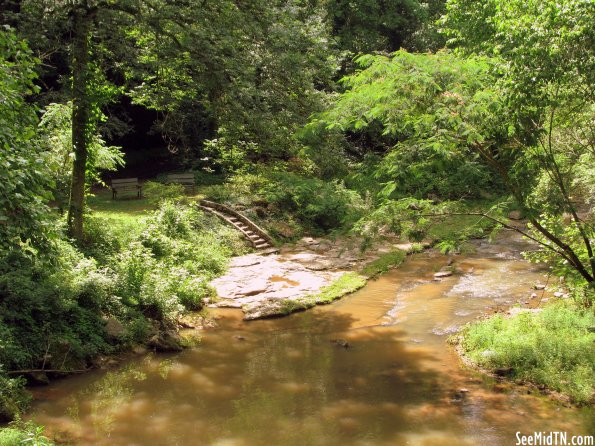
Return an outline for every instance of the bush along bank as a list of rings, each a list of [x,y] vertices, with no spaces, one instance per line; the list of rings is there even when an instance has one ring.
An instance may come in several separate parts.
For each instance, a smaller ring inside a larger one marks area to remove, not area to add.
[[[27,381],[46,382],[50,378],[93,367],[95,357],[128,349],[137,344],[147,344],[155,350],[179,350],[182,339],[177,335],[177,320],[184,312],[201,308],[205,299],[213,296],[214,291],[208,284],[211,279],[223,273],[230,257],[245,252],[246,248],[238,233],[222,225],[216,218],[204,214],[196,207],[167,201],[147,217],[138,221],[134,232],[124,234],[114,229],[114,222],[95,217],[95,224],[90,225],[83,249],[94,256],[86,256],[63,238],[56,238],[44,256],[28,256],[26,251],[14,251],[0,259],[0,415],[3,420],[11,420],[26,408],[29,398],[22,388]]]
[[[546,306],[540,311],[523,311],[514,313],[508,317],[499,314],[466,325],[460,333],[451,339],[467,364],[497,376],[504,377],[519,383],[533,384],[541,390],[557,395],[560,399],[579,405],[595,404],[595,313],[592,307],[588,308],[569,300],[560,300]]]

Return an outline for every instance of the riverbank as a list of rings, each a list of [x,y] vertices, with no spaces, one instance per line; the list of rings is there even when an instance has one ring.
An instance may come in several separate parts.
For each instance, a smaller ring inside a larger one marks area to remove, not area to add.
[[[529,296],[511,307],[497,308],[495,314],[485,314],[462,329],[461,333],[450,339],[465,364],[500,380],[506,379],[514,383],[532,387],[534,391],[545,393],[562,403],[582,405],[593,403],[594,354],[589,355],[595,335],[587,330],[595,326],[595,319],[586,312],[579,314],[578,308],[568,302],[569,295],[565,286],[548,284],[546,297],[546,284],[535,283]],[[386,243],[380,251],[370,250],[365,254],[353,249],[348,249],[345,240],[332,241],[308,237],[300,240],[296,246],[282,249],[279,255],[265,257],[251,254],[233,260],[229,273],[215,280],[213,284],[223,299],[210,306],[241,308],[246,320],[286,315],[311,308],[317,304],[325,304],[342,297],[364,286],[369,278],[375,277],[400,264],[409,253],[421,251],[431,244],[422,245]],[[447,278],[457,269],[452,259],[435,274],[435,279]],[[316,296],[331,286],[335,291],[330,299],[317,299]],[[348,266],[352,273],[342,272]]]
[[[595,352],[593,348],[595,341],[595,314],[592,309],[583,308],[572,301],[555,298],[542,308],[530,309],[513,308],[505,314],[501,313],[482,318],[467,325],[456,335],[449,339],[467,367],[475,369],[498,379],[526,386],[545,394],[562,403],[581,406],[595,404]]]
[[[432,249],[410,257],[398,267],[368,282],[366,287],[339,300],[288,317],[245,321],[241,310],[220,308],[209,310],[219,327],[200,331],[201,344],[177,354],[141,354],[115,367],[91,372],[35,389],[35,401],[31,417],[45,426],[49,437],[70,439],[71,444],[118,445],[141,444],[189,444],[255,446],[273,442],[290,446],[337,444],[360,446],[362,437],[375,446],[406,444],[509,445],[517,431],[564,431],[575,434],[588,433],[591,427],[588,409],[565,408],[523,388],[502,383],[462,366],[455,352],[446,345],[446,338],[460,327],[481,315],[531,299],[533,284],[544,280],[545,269],[518,259],[516,242],[507,238],[492,245],[480,240],[472,243],[476,249],[457,256],[445,256]],[[453,274],[437,281],[433,276],[454,257]]]

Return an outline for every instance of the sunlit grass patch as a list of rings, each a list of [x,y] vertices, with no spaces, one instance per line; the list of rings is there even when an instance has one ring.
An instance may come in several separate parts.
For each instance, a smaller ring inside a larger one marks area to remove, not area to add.
[[[512,317],[494,316],[488,319],[472,323],[465,327],[459,342],[465,356],[480,367],[488,369],[511,368],[511,374],[513,378],[531,382],[563,393],[571,397],[576,403],[584,404],[594,402],[595,382],[595,335],[592,331],[595,326],[595,315],[592,309],[584,309],[567,302],[558,302],[547,306],[540,312],[522,312]]]
[[[318,304],[324,304],[329,303],[345,295],[353,292],[363,287],[366,283],[366,279],[362,276],[356,273],[350,272],[341,276],[329,285],[325,286],[316,294],[308,296],[307,298],[312,300]]]
[[[401,264],[405,260],[406,256],[406,252],[402,250],[395,250],[388,253],[381,255],[381,257],[375,260],[364,267],[361,272],[367,277],[372,278],[378,275],[382,274],[395,267]]]

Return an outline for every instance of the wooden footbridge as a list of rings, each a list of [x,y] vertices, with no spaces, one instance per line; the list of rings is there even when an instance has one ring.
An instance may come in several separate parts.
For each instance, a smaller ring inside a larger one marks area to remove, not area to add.
[[[245,238],[252,244],[254,248],[265,254],[276,252],[278,249],[274,247],[274,243],[272,239],[266,232],[245,216],[231,208],[222,204],[206,200],[201,200],[199,204],[201,209],[215,215],[229,224],[244,235]]]

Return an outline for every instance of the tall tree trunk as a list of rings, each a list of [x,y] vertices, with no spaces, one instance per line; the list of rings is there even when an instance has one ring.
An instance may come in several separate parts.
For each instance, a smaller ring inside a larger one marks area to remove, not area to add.
[[[68,229],[70,236],[80,242],[83,237],[83,219],[85,188],[85,177],[88,154],[88,144],[89,136],[88,132],[90,109],[88,93],[89,36],[91,19],[85,7],[76,9],[73,16],[74,22],[73,30],[72,53],[73,58],[72,73],[73,80],[72,87],[72,140],[74,156],[68,215]]]

